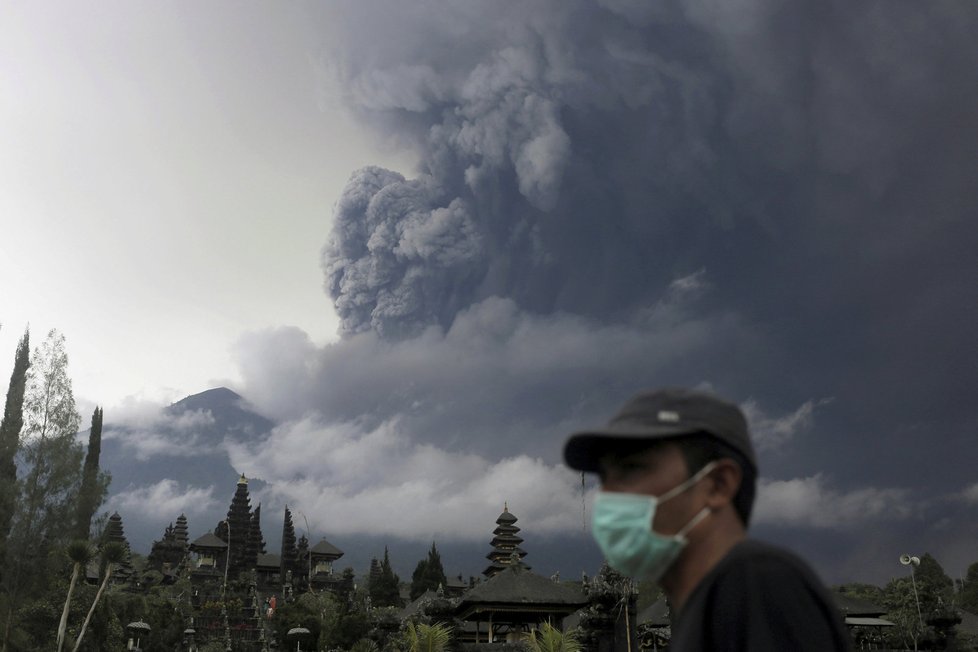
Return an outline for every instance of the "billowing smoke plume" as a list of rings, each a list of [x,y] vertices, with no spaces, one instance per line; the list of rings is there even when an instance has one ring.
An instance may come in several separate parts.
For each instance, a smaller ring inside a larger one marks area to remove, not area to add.
[[[409,182],[398,174],[378,168],[367,168],[356,173],[350,181],[335,211],[333,237],[325,251],[325,263],[330,289],[345,331],[354,332],[372,328],[382,335],[417,334],[411,323],[427,317],[450,319],[471,295],[470,285],[484,273],[483,239],[467,202],[459,198],[442,198],[429,177]]]
[[[956,461],[967,458],[973,419],[964,388],[978,386],[975,355],[974,208],[978,203],[978,84],[978,3],[877,0],[793,4],[763,0],[414,2],[332,2],[323,57],[332,87],[365,123],[419,153],[419,169],[396,172],[370,167],[354,172],[336,207],[323,259],[327,290],[342,320],[342,340],[319,349],[294,328],[252,335],[242,343],[247,397],[278,419],[316,426],[281,428],[263,450],[237,450],[237,464],[251,460],[285,482],[295,470],[259,462],[277,446],[320,437],[370,444],[372,433],[384,432],[413,459],[435,459],[425,446],[495,462],[523,452],[555,464],[566,432],[607,417],[625,396],[643,385],[707,383],[749,407],[763,440],[762,469],[775,487],[792,487],[792,505],[762,500],[761,524],[822,498],[848,506],[845,512],[917,517],[892,505],[920,491],[960,491],[971,479]],[[879,450],[908,451],[921,431],[945,433],[953,443],[932,458],[894,454],[885,468],[866,463]],[[363,481],[396,493],[387,462],[361,469]],[[791,523],[851,528],[851,519],[828,519],[815,508]],[[477,480],[450,474],[450,495],[477,496]],[[362,487],[344,494],[378,510],[386,502]],[[541,473],[541,490],[572,491],[572,487]],[[913,493],[892,485],[924,477]]]
[[[817,302],[819,311],[866,300],[879,286],[867,274],[906,275],[903,264],[920,259],[919,239],[943,250],[956,247],[967,207],[974,204],[975,85],[964,83],[975,64],[976,9],[969,3],[837,2],[815,8],[760,0],[732,4],[699,0],[657,3],[614,1],[485,4],[373,2],[332,23],[331,38],[341,49],[335,71],[354,110],[421,148],[421,168],[411,180],[373,168],[355,173],[336,209],[333,231],[324,255],[328,289],[349,333],[372,329],[385,336],[415,335],[432,323],[448,328],[457,312],[491,295],[513,298],[520,308],[545,314],[557,310],[612,320],[658,297],[669,282],[703,267],[724,280],[720,298],[769,318],[774,307],[808,316],[806,303]],[[792,290],[758,292],[758,285],[774,283]]]

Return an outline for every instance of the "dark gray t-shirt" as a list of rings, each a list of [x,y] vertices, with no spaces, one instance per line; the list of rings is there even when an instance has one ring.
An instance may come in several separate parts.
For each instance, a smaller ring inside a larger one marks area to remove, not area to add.
[[[835,607],[827,591],[807,564],[788,551],[749,539],[736,545],[697,585],[673,624],[670,652],[722,651],[727,652],[829,652],[850,650],[851,646],[843,615]]]

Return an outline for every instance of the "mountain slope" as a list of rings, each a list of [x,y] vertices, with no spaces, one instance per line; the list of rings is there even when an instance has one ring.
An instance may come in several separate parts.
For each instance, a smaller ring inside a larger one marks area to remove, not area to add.
[[[220,387],[189,396],[153,414],[131,419],[125,423],[112,422],[109,414],[104,429],[100,467],[113,475],[107,503],[103,509],[118,510],[124,519],[127,537],[137,551],[146,551],[153,540],[159,538],[167,524],[184,512],[192,519],[191,528],[194,533],[212,528],[224,515],[237,478],[249,469],[235,469],[230,465],[226,443],[249,443],[265,438],[274,426],[271,421],[249,409],[241,397],[229,389]]]

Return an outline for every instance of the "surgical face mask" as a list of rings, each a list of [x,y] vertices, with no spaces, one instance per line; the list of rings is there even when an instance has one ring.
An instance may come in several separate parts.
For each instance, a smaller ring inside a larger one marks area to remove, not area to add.
[[[668,536],[653,532],[652,525],[657,505],[677,496],[693,486],[715,467],[715,462],[711,462],[685,481],[659,497],[617,492],[599,492],[594,503],[592,520],[593,534],[610,566],[621,573],[636,578],[657,581],[673,563],[687,544],[686,533],[710,513],[706,506],[690,520],[676,535]]]

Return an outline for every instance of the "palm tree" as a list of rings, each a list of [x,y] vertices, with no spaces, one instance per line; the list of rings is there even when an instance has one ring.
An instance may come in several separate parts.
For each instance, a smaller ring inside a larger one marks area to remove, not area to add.
[[[576,635],[575,631],[562,632],[548,622],[544,622],[539,630],[532,630],[529,635],[527,641],[533,652],[581,652],[583,648]]]
[[[447,626],[440,624],[429,625],[408,623],[407,630],[407,636],[409,648],[409,652],[444,652],[447,648],[451,638],[451,629]]]
[[[368,639],[361,639],[350,648],[350,652],[379,652],[380,649],[375,641]]]
[[[57,652],[61,652],[64,642],[70,602],[78,577],[82,569],[86,568],[93,557],[93,551],[88,541],[76,540],[69,544],[66,551],[69,558],[73,563],[72,574],[57,634]]]
[[[98,590],[77,638],[72,652],[77,652],[94,611],[105,589],[112,574],[114,565],[119,563],[124,559],[126,551],[124,546],[120,543],[116,542],[110,542],[105,544],[102,550],[102,555],[103,559],[106,563],[106,574]]]

